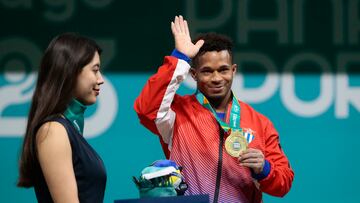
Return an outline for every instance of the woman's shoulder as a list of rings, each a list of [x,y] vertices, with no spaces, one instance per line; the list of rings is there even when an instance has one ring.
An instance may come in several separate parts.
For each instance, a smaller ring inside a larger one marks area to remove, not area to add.
[[[65,126],[61,123],[57,121],[47,121],[41,125],[37,131],[36,136],[36,142],[38,146],[43,143],[46,143],[52,145],[52,144],[61,143],[67,143],[69,142],[67,132]]]

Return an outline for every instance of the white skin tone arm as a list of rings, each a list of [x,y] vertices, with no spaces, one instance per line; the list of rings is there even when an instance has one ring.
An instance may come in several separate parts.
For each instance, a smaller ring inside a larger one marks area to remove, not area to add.
[[[72,158],[72,152],[70,142],[66,130],[60,123],[54,122],[47,122],[41,126],[37,133],[37,137],[36,142],[38,153],[38,159],[42,170],[51,195],[54,202],[59,203],[79,203],[77,185],[73,169]]]

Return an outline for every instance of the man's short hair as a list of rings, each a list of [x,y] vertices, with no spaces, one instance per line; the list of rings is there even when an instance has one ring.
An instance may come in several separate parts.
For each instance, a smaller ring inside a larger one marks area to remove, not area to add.
[[[197,54],[192,60],[192,66],[193,68],[197,68],[199,60],[199,57],[206,53],[206,52],[215,51],[219,52],[220,51],[226,50],[228,51],[232,62],[233,58],[232,52],[233,44],[232,40],[228,37],[224,35],[211,32],[211,33],[200,34],[194,41],[194,43],[201,39],[205,41],[203,46],[202,46]]]

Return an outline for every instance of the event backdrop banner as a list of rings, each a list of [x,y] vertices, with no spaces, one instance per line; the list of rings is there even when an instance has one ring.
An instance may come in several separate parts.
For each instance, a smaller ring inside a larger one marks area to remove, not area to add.
[[[62,0],[0,0],[0,161],[0,202],[36,202],[33,189],[24,189],[15,187],[18,176],[18,161],[29,108],[37,77],[37,71],[41,57],[49,41],[55,36],[64,32],[75,32],[94,38],[104,50],[101,60],[105,80],[98,102],[86,111],[85,136],[104,160],[108,175],[105,202],[112,202],[116,199],[138,198],[138,192],[131,178],[138,175],[142,169],[154,161],[164,157],[158,138],[141,125],[133,108],[134,101],[151,74],[155,73],[164,56],[170,54],[174,45],[170,29],[170,23],[175,15],[181,14],[188,20],[193,37],[205,32],[217,32],[230,36],[235,43],[234,60],[238,67],[238,72],[234,80],[233,89],[238,98],[248,103],[272,120],[280,135],[280,141],[295,173],[295,177],[291,191],[282,199],[265,195],[264,202],[329,202],[360,202],[356,184],[360,183],[360,173],[356,172],[360,165],[360,159],[357,151],[360,147],[360,135],[357,127],[360,122],[360,53],[359,49],[360,31],[360,0],[323,0],[319,1],[301,0],[196,0],[168,1]],[[188,76],[177,93],[182,95],[195,93],[196,83]]]

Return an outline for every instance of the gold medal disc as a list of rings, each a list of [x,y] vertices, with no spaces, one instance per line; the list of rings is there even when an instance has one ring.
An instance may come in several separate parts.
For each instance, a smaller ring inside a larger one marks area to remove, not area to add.
[[[247,148],[247,141],[243,134],[243,132],[238,130],[233,130],[230,135],[226,138],[225,143],[225,148],[227,153],[231,156],[235,157],[239,157],[240,153],[246,150]]]

